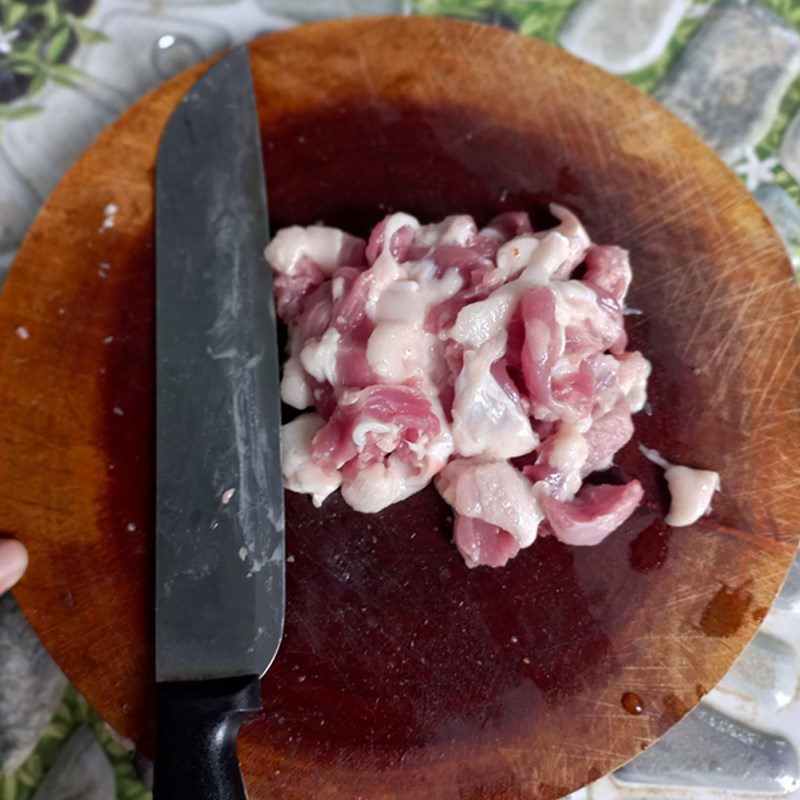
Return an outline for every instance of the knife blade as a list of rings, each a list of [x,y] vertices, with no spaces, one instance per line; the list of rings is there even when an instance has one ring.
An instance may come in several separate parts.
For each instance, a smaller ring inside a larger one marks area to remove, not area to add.
[[[215,64],[183,97],[166,126],[159,148],[156,175],[156,678],[160,685],[155,790],[163,799],[245,797],[236,763],[235,741],[241,715],[260,707],[260,679],[275,657],[282,635],[284,612],[284,516],[280,456],[279,360],[271,277],[262,254],[269,238],[260,134],[247,52],[243,47]]]

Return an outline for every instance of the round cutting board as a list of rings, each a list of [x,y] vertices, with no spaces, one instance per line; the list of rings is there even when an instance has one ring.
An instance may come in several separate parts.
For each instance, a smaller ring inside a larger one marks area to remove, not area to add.
[[[636,439],[617,457],[613,479],[641,478],[646,501],[625,527],[595,548],[573,548],[542,538],[505,568],[467,570],[450,542],[452,519],[432,489],[374,516],[358,515],[334,496],[318,511],[302,496],[287,494],[287,621],[281,653],[264,680],[264,710],[242,733],[239,753],[253,800],[542,800],[558,797],[613,769],[658,737],[719,680],[754,632],[792,560],[798,540],[798,296],[779,240],[748,193],[692,132],[635,89],[547,45],[494,29],[453,21],[392,18],[329,23],[272,35],[250,45],[263,134],[273,228],[324,221],[363,234],[391,209],[403,209],[429,221],[457,211],[473,213],[481,223],[503,209],[529,209],[546,225],[545,203],[554,198],[578,211],[595,240],[629,247],[636,272],[630,303],[644,313],[628,317],[630,339],[654,364],[648,409],[636,417]],[[35,222],[6,284],[0,315],[0,526],[29,546],[33,560],[17,596],[42,639],[70,678],[114,727],[148,750],[152,731],[153,257],[153,168],[159,136],[173,107],[204,66],[163,85],[123,115],[70,171]],[[656,448],[671,461],[720,470],[723,488],[710,515],[689,528],[671,529],[663,523],[667,495],[661,471],[641,456],[638,443]]]

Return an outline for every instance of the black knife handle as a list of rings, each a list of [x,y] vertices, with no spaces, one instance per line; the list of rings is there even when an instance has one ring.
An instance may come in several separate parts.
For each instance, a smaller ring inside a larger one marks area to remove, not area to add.
[[[154,800],[247,800],[238,760],[236,741],[240,726],[245,718],[261,708],[261,691],[259,677],[247,677],[180,683],[163,683],[158,685],[158,710],[154,783]]]

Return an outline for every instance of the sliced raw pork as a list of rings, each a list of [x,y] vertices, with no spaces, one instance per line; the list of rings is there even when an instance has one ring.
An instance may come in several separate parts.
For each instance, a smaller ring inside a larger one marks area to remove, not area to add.
[[[281,390],[283,401],[299,410],[314,409],[284,426],[283,457],[286,487],[309,494],[317,505],[340,486],[344,500],[360,512],[373,513],[408,497],[435,480],[437,489],[455,511],[454,542],[468,566],[502,566],[535,541],[539,528],[570,545],[596,545],[626,520],[642,499],[642,488],[636,480],[623,485],[584,485],[586,476],[608,467],[633,434],[632,414],[644,407],[650,364],[640,353],[627,351],[623,311],[632,275],[627,252],[616,246],[594,244],[573,211],[553,204],[556,227],[536,232],[525,212],[504,212],[480,228],[470,215],[458,214],[426,226],[407,213],[390,214],[374,228],[367,242],[335,229],[319,226],[287,228],[277,234],[265,253],[274,273],[278,311],[290,332]],[[583,264],[583,277],[572,277]]]

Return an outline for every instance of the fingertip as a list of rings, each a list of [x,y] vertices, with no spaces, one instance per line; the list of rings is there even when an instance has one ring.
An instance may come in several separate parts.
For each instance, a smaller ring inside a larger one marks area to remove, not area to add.
[[[12,588],[19,580],[27,569],[29,559],[27,550],[21,542],[11,539],[2,539],[0,543],[0,594]]]

